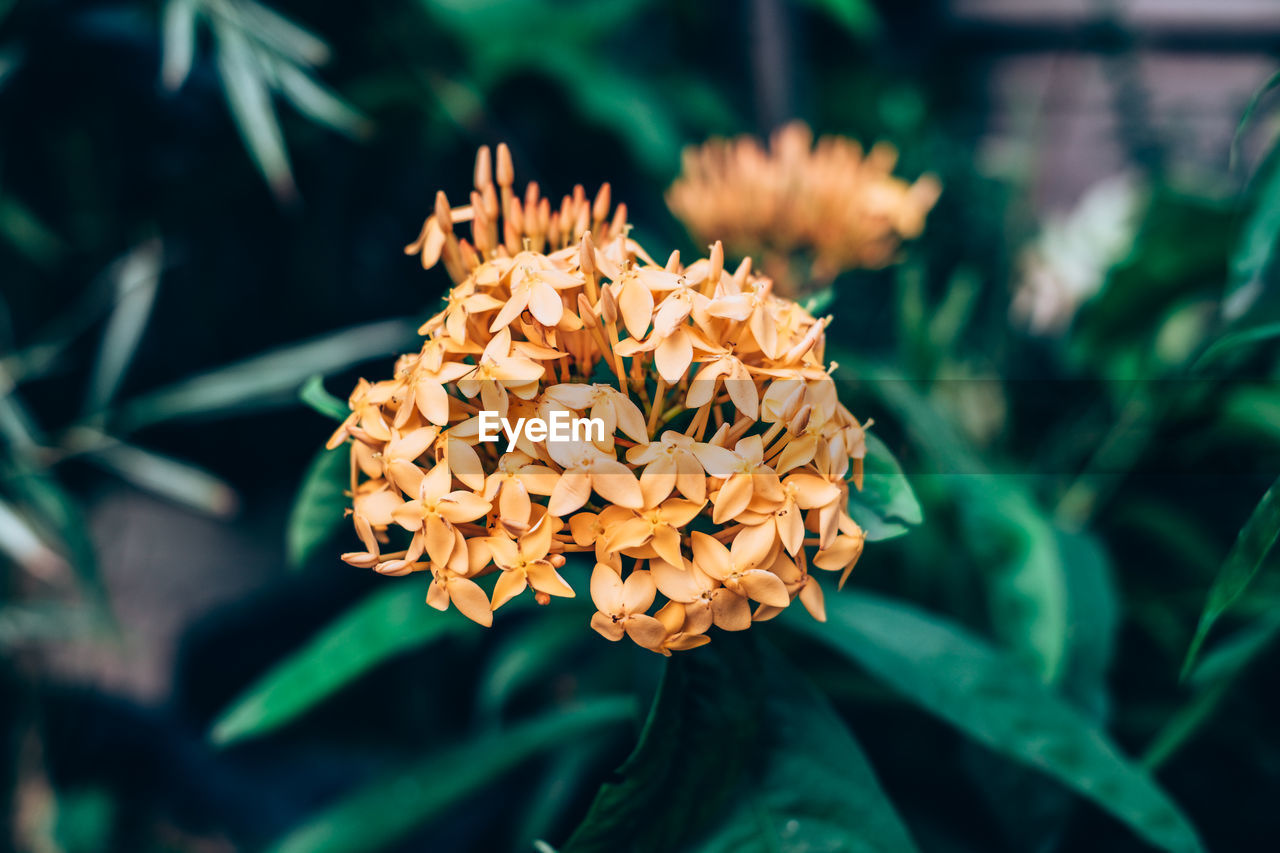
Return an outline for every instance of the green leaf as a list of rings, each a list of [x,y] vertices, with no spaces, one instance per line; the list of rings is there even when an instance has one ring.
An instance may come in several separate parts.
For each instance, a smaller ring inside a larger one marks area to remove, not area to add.
[[[1280,536],[1280,478],[1265,494],[1240,531],[1235,543],[1221,567],[1210,590],[1194,636],[1187,653],[1182,670],[1183,679],[1191,672],[1200,648],[1215,622],[1247,588]]]
[[[199,10],[197,0],[169,0],[165,3],[162,15],[162,54],[161,83],[168,92],[176,92],[181,88],[189,76],[193,63],[196,45],[196,26]]]
[[[851,35],[857,39],[866,39],[879,35],[882,30],[881,20],[871,0],[804,0],[807,4],[824,12],[837,22]]]
[[[743,636],[722,635],[710,646],[671,658],[639,743],[617,774],[619,778],[603,785],[584,821],[561,849],[562,853],[609,853],[620,850],[696,850],[702,853],[746,853],[787,850],[911,851],[915,848],[857,743],[821,694],[778,653]]]
[[[236,26],[219,19],[214,19],[213,28],[217,45],[216,62],[231,113],[238,131],[255,164],[278,199],[291,201],[296,195],[296,188],[288,155],[266,77],[268,71],[245,36]]]
[[[1232,137],[1229,150],[1229,167],[1234,169],[1239,157],[1239,147],[1243,134],[1253,115],[1264,97],[1280,83],[1280,70],[1270,75],[1266,81],[1254,92],[1242,113]]]
[[[1227,333],[1212,343],[1199,357],[1193,366],[1194,370],[1200,370],[1226,353],[1276,338],[1280,338],[1280,323],[1270,323]]]
[[[1230,275],[1222,306],[1223,315],[1230,321],[1243,316],[1254,303],[1263,290],[1263,277],[1273,261],[1276,243],[1280,236],[1280,157],[1273,153],[1263,167],[1267,172],[1243,224],[1238,242],[1230,258]]]
[[[905,534],[911,526],[920,524],[923,520],[923,513],[918,500],[899,464],[883,441],[869,432],[866,436],[867,452],[864,462],[864,481],[862,490],[851,490],[848,508],[850,516],[864,529],[868,540],[874,541],[892,538]]]
[[[827,598],[827,623],[783,615],[788,624],[846,656],[901,692],[905,697],[996,752],[1044,772],[1112,814],[1150,844],[1169,851],[1198,851],[1203,849],[1194,828],[1176,805],[1145,772],[1124,757],[1107,736],[1021,666],[973,635],[946,620],[889,599],[847,591]]]
[[[397,655],[475,626],[453,609],[442,613],[425,606],[425,586],[415,580],[390,581],[386,589],[375,592],[332,622],[320,633],[249,687],[215,722],[211,736],[215,743],[223,745],[268,733],[293,720],[370,669]],[[527,597],[511,601],[503,610],[519,606]]]
[[[341,400],[328,392],[324,387],[323,378],[319,373],[308,378],[299,392],[299,398],[314,410],[319,413],[340,422],[345,420],[350,412],[350,407]]]
[[[272,69],[282,93],[299,112],[313,121],[354,139],[365,137],[371,132],[372,125],[369,119],[297,66],[287,62],[273,62]]]
[[[521,689],[560,670],[564,661],[572,658],[572,649],[583,641],[583,625],[590,622],[589,601],[575,598],[557,602],[558,618],[550,620],[533,618],[512,631],[499,650],[488,657],[482,671],[476,703],[476,716],[482,720],[498,720],[507,701]],[[570,618],[569,611],[577,610],[580,618]]]
[[[1043,680],[1051,683],[1060,677],[1067,654],[1067,585],[1055,528],[1020,478],[993,473],[956,426],[942,415],[909,381],[892,368],[861,361],[847,350],[832,353],[845,372],[865,380],[869,389],[903,422],[937,482],[943,485],[969,536],[960,544],[970,548],[976,561],[987,571],[987,594],[1000,637],[1038,670]]]
[[[1254,621],[1205,654],[1187,681],[1198,690],[1187,704],[1180,708],[1160,730],[1143,756],[1143,764],[1151,770],[1160,767],[1209,722],[1237,679],[1280,635],[1280,614],[1269,613]]]
[[[304,567],[312,558],[319,547],[326,543],[343,524],[345,510],[349,503],[346,493],[350,477],[350,462],[349,447],[343,445],[333,450],[321,449],[310,464],[295,498],[286,527],[286,553],[289,564],[295,568]]]
[[[560,747],[567,742],[598,736],[596,731],[634,719],[637,711],[632,697],[610,697],[588,700],[575,707],[552,711],[535,719],[465,742],[417,762],[338,801],[267,849],[271,853],[365,853],[386,847],[417,827],[439,817],[459,802],[537,754]]]
[[[113,399],[125,377],[149,321],[160,278],[163,259],[163,243],[157,238],[143,242],[114,264],[111,269],[114,288],[114,308],[106,323],[93,369],[85,409],[91,412],[100,409]]]
[[[299,387],[312,376],[340,370],[374,357],[394,354],[417,341],[417,323],[408,319],[395,319],[356,326],[283,347],[192,377],[121,404],[112,418],[116,433],[128,432],[173,419],[226,414],[270,406],[287,405],[296,401]]]

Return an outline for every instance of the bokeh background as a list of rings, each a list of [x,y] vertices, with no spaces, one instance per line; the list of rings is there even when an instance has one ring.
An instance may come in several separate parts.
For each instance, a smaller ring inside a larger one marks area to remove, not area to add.
[[[608,181],[654,256],[697,249],[663,202],[685,145],[805,119],[817,131],[896,145],[899,175],[937,174],[945,190],[923,233],[890,268],[842,275],[834,304],[845,403],[893,447],[924,507],[925,523],[900,539],[870,544],[852,584],[893,593],[1005,646],[1153,772],[1216,851],[1268,849],[1280,827],[1280,740],[1273,673],[1280,583],[1265,561],[1280,515],[1262,499],[1280,468],[1273,248],[1280,229],[1279,97],[1270,93],[1280,42],[1280,8],[1264,0],[737,0],[730,2],[471,0],[360,3],[16,0],[0,3],[0,821],[5,846],[30,851],[261,850],[395,769],[600,683],[653,685],[658,665],[579,630],[571,643],[530,616],[390,656],[275,731],[238,745],[213,744],[209,730],[235,698],[354,603],[391,582],[341,564],[347,532],[309,549],[292,569],[285,536],[297,491],[331,425],[299,401],[298,390],[315,373],[340,397],[358,375],[384,375],[436,304],[447,277],[403,256],[440,188],[462,199],[477,145],[508,142],[521,180],[536,179],[550,196]],[[1126,828],[1043,778],[1001,761],[827,653],[794,644],[850,723],[924,851],[1142,850]],[[288,849],[529,850],[532,839],[562,840],[584,813],[595,788],[634,744],[634,728],[517,764],[384,841],[323,832]],[[1183,658],[1223,560],[1236,578],[1260,568],[1205,644],[1216,667],[1179,682]],[[380,821],[375,802],[358,819]]]

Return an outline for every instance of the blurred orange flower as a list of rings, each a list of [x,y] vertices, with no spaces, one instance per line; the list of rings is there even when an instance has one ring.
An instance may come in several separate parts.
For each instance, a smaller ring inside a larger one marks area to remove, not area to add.
[[[892,175],[898,154],[890,144],[880,142],[865,154],[857,142],[840,136],[824,136],[815,145],[811,131],[803,122],[793,122],[775,131],[766,150],[756,138],[716,139],[684,151],[682,173],[667,192],[668,206],[699,241],[722,240],[730,255],[759,257],[781,293],[794,297],[820,289],[846,269],[882,267],[892,261],[902,240],[918,237],[942,187],[934,176],[926,175],[911,183]]]

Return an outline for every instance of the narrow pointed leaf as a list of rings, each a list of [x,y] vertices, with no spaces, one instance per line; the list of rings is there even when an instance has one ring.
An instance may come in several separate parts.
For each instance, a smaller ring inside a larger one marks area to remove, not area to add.
[[[787,623],[851,659],[899,691],[905,697],[996,752],[1044,772],[1113,815],[1149,844],[1178,853],[1203,850],[1194,827],[1150,776],[1120,752],[1103,731],[1009,657],[947,620],[886,598],[847,591],[828,598],[826,624],[784,613]]]
[[[568,742],[597,736],[597,731],[635,719],[635,701],[629,696],[592,699],[572,708],[551,711],[532,720],[452,746],[354,792],[311,819],[268,848],[269,853],[366,853],[383,849],[417,828],[444,814],[451,807],[541,752],[552,750]]]
[[[296,403],[299,387],[312,375],[340,370],[371,358],[399,352],[417,340],[416,323],[408,320],[396,319],[361,325],[285,346],[196,376],[146,394],[119,405],[111,418],[115,433],[124,433],[172,419],[227,414],[252,409]]]
[[[343,526],[345,509],[350,504],[345,492],[349,484],[350,460],[350,448],[344,445],[333,450],[321,449],[308,468],[291,510],[286,530],[286,553],[290,566],[301,569],[310,562],[319,548],[331,539],[336,531]]]
[[[227,744],[267,733],[291,721],[367,671],[389,659],[459,631],[476,627],[453,609],[441,613],[424,605],[425,585],[412,579],[388,581],[387,588],[378,590],[331,623],[322,632],[268,672],[242,694],[215,722],[211,737],[216,743]],[[506,606],[514,607],[526,599],[517,599]]]
[[[1208,594],[1208,598],[1182,668],[1184,678],[1191,672],[1200,648],[1216,621],[1246,589],[1280,537],[1280,478],[1264,495],[1239,533],[1235,543],[1221,567]]]
[[[346,418],[350,411],[348,404],[328,392],[323,385],[323,377],[318,374],[309,377],[299,392],[299,398],[306,404],[319,413],[340,422]]]

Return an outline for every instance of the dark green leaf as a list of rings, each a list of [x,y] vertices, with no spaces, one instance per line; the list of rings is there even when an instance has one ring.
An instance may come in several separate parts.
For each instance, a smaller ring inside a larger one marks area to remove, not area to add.
[[[1280,237],[1280,158],[1273,153],[1262,168],[1265,172],[1249,212],[1245,218],[1238,242],[1230,258],[1230,275],[1222,306],[1223,314],[1229,321],[1243,316],[1254,303],[1263,290],[1263,277],[1273,262],[1276,242]]]
[[[234,122],[255,164],[277,197],[283,200],[291,200],[297,194],[290,162],[265,75],[267,70],[242,32],[235,26],[219,19],[214,19],[214,31],[217,44],[216,63]]]
[[[1149,843],[1168,851],[1197,851],[1203,849],[1193,827],[1179,809],[1147,774],[1124,757],[1104,734],[1021,666],[968,632],[941,618],[888,599],[847,591],[828,598],[826,624],[784,613],[789,624],[854,660],[877,677],[899,690],[905,697],[995,751],[1040,770],[1107,810]]]
[[[1186,705],[1180,708],[1160,730],[1143,756],[1143,764],[1149,768],[1158,768],[1199,732],[1213,716],[1239,675],[1280,636],[1280,614],[1271,613],[1261,617],[1206,653],[1187,680],[1197,691]]]
[[[636,750],[618,771],[618,780],[604,784],[582,825],[561,849],[563,853],[610,853],[621,851],[697,850],[703,853],[806,850],[909,851],[915,848],[856,742],[823,697],[776,652],[742,636],[724,635],[707,647],[672,657]]]
[[[1235,543],[1221,567],[1210,590],[1194,636],[1187,653],[1182,670],[1184,678],[1190,673],[1200,648],[1215,622],[1247,588],[1280,536],[1280,478],[1265,494],[1240,531]]]
[[[851,35],[859,39],[866,39],[880,34],[882,26],[879,15],[873,3],[868,0],[804,0],[807,4],[824,12],[836,21]]]
[[[594,736],[597,730],[634,719],[637,710],[631,697],[594,698],[573,708],[552,711],[535,719],[459,744],[362,788],[334,804],[267,849],[273,853],[365,853],[385,848],[415,828],[441,816],[452,806],[539,753],[573,741]]]
[[[396,319],[356,326],[276,349],[196,376],[144,395],[121,405],[113,419],[117,432],[127,432],[172,419],[224,414],[275,405],[287,405],[296,401],[298,390],[309,377],[346,368],[374,357],[397,353],[418,340],[415,321]]]
[[[913,385],[894,370],[881,365],[862,363],[849,351],[841,351],[834,356],[852,374],[868,381],[867,387],[903,422],[938,482],[944,485],[952,504],[960,510],[962,523],[969,534],[964,543],[988,573],[987,592],[999,635],[1049,683],[1060,677],[1067,649],[1067,586],[1055,528],[1021,479],[993,473],[953,422],[944,417]]]
[[[570,649],[584,641],[583,626],[590,621],[589,602],[581,597],[556,603],[560,618],[548,620],[534,618],[512,631],[499,650],[488,657],[479,681],[480,685],[476,703],[476,715],[483,720],[498,720],[505,704],[521,688],[547,677],[549,673],[562,667],[564,661],[572,657]],[[571,619],[569,613],[575,611],[582,615]]]
[[[923,512],[908,480],[897,461],[884,443],[872,433],[866,435],[867,453],[864,462],[864,481],[862,490],[851,490],[848,509],[850,516],[865,530],[868,540],[874,541],[892,538],[906,533],[910,526],[921,524]]]
[[[395,656],[457,632],[476,627],[453,609],[441,613],[425,605],[425,585],[414,579],[389,581],[386,589],[377,591],[329,624],[323,631],[254,683],[215,721],[211,738],[221,745],[265,734],[287,723],[367,671]],[[518,607],[527,597],[511,601],[504,609]]]
[[[350,412],[350,407],[340,399],[332,395],[325,389],[322,376],[317,374],[309,377],[300,390],[299,396],[302,401],[317,412],[340,422],[344,420]]]
[[[304,567],[312,558],[319,547],[326,543],[343,524],[345,510],[349,503],[346,492],[350,479],[350,448],[344,445],[333,450],[323,449],[315,456],[306,473],[294,501],[286,528],[286,553],[290,565],[296,568]]]
[[[1270,323],[1240,330],[1226,334],[1211,344],[1200,356],[1193,367],[1198,370],[1216,360],[1224,354],[1230,352],[1262,342],[1280,337],[1280,323]]]

